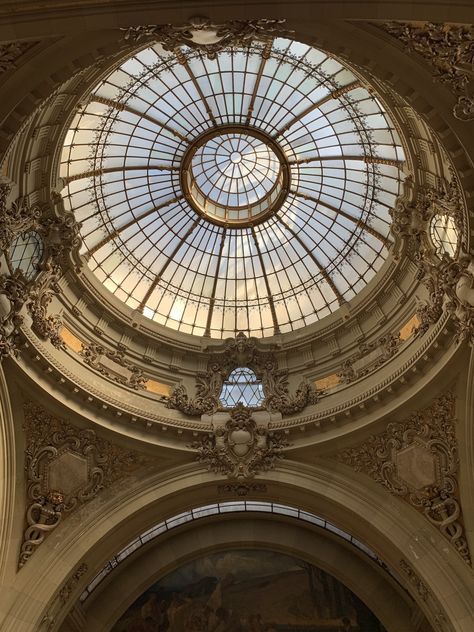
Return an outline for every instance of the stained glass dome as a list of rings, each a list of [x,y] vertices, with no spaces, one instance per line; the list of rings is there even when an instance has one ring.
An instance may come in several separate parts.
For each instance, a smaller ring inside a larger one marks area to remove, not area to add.
[[[66,207],[82,222],[83,256],[101,284],[131,308],[165,326],[191,334],[225,338],[239,331],[260,337],[293,331],[322,319],[356,296],[381,268],[390,248],[390,209],[400,191],[403,151],[395,128],[378,97],[352,71],[322,51],[288,39],[276,38],[268,45],[256,43],[224,49],[211,60],[198,50],[182,47],[174,54],[164,51],[158,43],[136,53],[99,84],[74,117],[64,143],[60,170]]]

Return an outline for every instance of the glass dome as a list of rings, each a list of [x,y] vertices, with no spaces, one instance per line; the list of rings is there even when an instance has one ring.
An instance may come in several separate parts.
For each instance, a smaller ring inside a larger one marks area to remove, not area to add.
[[[183,47],[171,55],[157,44],[137,52],[99,84],[75,116],[65,140],[60,170],[66,207],[82,222],[83,254],[91,270],[103,285],[131,308],[168,327],[191,334],[225,338],[239,331],[258,337],[289,332],[320,320],[354,297],[374,276],[388,255],[390,211],[400,190],[403,152],[396,130],[379,99],[349,69],[322,51],[294,41],[276,38],[270,45],[258,44],[228,48],[209,60],[202,52]]]

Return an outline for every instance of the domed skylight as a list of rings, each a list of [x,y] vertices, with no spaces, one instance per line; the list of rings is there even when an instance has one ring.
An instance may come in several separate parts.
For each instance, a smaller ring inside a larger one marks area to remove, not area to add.
[[[183,332],[219,338],[233,336],[238,330],[257,337],[292,331],[323,318],[354,297],[369,282],[386,259],[389,245],[390,209],[399,193],[403,155],[398,137],[381,103],[348,68],[319,50],[285,39],[275,39],[271,45],[257,44],[224,50],[211,60],[201,52],[182,47],[177,56],[163,51],[158,43],[137,53],[101,82],[74,119],[64,145],[61,168],[64,202],[82,224],[83,254],[96,277],[123,302],[161,324]]]

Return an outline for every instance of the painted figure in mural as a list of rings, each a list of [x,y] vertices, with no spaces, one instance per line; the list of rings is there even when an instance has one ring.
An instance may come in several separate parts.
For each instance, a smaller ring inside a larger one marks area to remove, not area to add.
[[[135,602],[114,626],[112,632],[277,632],[283,630],[287,632],[304,630],[308,632],[383,632],[383,628],[377,619],[359,599],[334,577],[307,562],[269,551],[240,550],[215,553],[187,564],[160,580]]]

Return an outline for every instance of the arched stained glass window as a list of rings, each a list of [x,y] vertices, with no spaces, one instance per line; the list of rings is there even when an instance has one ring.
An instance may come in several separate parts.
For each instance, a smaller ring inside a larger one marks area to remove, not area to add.
[[[239,367],[232,371],[228,378],[224,383],[220,397],[220,401],[223,406],[227,408],[232,408],[240,403],[248,407],[259,407],[264,402],[264,396],[262,384],[257,378],[254,372],[249,367]]]

